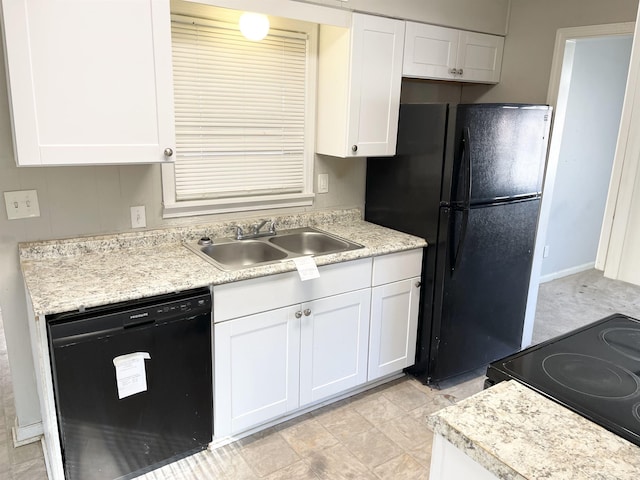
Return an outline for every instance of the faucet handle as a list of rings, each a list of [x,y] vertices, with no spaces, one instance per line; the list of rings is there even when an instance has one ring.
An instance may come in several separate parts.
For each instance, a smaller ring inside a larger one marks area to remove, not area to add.
[[[230,227],[233,232],[234,230],[236,240],[240,240],[244,236],[244,232],[241,226],[237,225],[234,225]]]
[[[270,222],[269,233],[274,235],[278,232],[276,232],[276,228],[277,224],[275,220],[272,219]]]
[[[260,233],[261,228],[267,223],[267,220],[263,219],[262,218],[259,222],[253,225],[253,233],[256,234]]]

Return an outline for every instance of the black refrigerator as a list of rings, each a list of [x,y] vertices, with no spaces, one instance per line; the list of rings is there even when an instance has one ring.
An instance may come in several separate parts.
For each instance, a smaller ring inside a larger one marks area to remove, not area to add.
[[[538,220],[552,108],[544,105],[500,104],[401,104],[396,157],[367,158],[365,220],[425,238],[429,245],[423,254],[422,287],[416,364],[409,371],[427,383],[435,383],[481,367],[520,349]]]

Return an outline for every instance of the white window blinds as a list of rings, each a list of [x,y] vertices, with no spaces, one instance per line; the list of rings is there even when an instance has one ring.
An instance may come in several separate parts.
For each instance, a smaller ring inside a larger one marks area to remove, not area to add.
[[[266,38],[258,42],[246,40],[235,25],[175,16],[172,20],[172,29],[176,139],[175,180],[176,200],[215,199],[304,192],[305,98],[307,58],[307,38],[305,34],[271,30]]]

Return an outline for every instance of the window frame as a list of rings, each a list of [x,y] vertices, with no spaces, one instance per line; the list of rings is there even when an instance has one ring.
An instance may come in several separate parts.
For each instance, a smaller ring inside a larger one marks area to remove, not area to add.
[[[318,42],[318,24],[270,16],[271,28],[303,33],[308,35],[305,107],[305,134],[303,168],[304,172],[303,191],[299,193],[260,195],[226,198],[176,201],[175,166],[174,162],[161,164],[163,209],[162,214],[163,218],[170,218],[268,209],[312,206],[315,195],[313,188],[313,173],[315,157],[316,103],[317,80]],[[202,17],[203,19],[227,22],[232,21],[237,24],[237,19],[233,20],[226,15],[216,16],[215,19]],[[184,17],[186,14],[176,12],[175,16]],[[197,19],[201,15],[189,15]]]

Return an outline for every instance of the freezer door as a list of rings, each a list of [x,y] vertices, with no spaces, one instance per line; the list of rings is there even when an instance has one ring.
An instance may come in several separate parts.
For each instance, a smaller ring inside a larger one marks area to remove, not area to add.
[[[485,366],[490,362],[515,352],[520,348],[540,200],[529,200],[472,208],[466,212],[443,207],[441,228],[447,227],[449,236],[438,244],[434,315],[429,367],[430,381],[435,382]]]
[[[454,182],[453,202],[464,197],[467,180],[460,177],[469,173],[464,165],[465,152],[470,161],[471,204],[491,203],[497,200],[529,196],[541,193],[545,163],[551,111],[550,107],[529,105],[477,105],[457,105],[454,175],[459,180]],[[465,142],[462,137],[468,128],[468,137]]]

